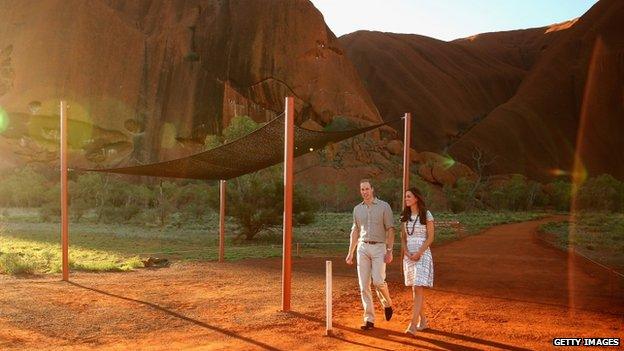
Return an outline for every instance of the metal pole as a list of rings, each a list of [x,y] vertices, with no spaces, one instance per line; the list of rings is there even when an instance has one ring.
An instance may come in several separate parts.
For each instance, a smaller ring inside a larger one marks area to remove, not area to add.
[[[411,137],[411,113],[405,113],[404,118],[404,138],[403,169],[403,190],[402,194],[403,198],[401,202],[402,204],[404,200],[404,195],[407,190],[409,186],[410,164],[410,159]]]
[[[286,97],[285,102],[285,124],[284,147],[284,200],[283,233],[283,261],[282,284],[282,310],[286,312],[290,311],[291,293],[291,269],[292,219],[293,197],[293,170],[294,148],[294,97]]]
[[[410,164],[411,134],[411,113],[405,113],[404,118],[404,140],[403,147],[404,145],[403,162],[403,184],[402,186],[403,190],[402,195],[401,193],[402,198],[400,203],[404,205],[405,194],[409,186]],[[399,260],[400,271],[403,272],[403,266],[402,264],[404,253],[403,249],[401,249]]]
[[[326,335],[332,335],[332,289],[333,291],[332,284],[332,261],[326,261]]]
[[[69,281],[69,260],[68,256],[69,236],[68,213],[68,168],[67,155],[68,151],[67,134],[68,130],[67,119],[67,102],[63,100],[60,103],[60,166],[61,188],[61,238],[62,260],[62,281]]]
[[[219,184],[220,192],[220,209],[219,232],[219,262],[224,262],[225,238],[225,217],[226,195],[226,181],[221,179]]]

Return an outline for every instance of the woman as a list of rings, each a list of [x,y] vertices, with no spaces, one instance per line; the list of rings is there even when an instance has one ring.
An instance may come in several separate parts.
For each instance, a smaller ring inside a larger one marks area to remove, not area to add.
[[[430,246],[434,239],[434,220],[432,215],[427,209],[422,194],[415,188],[409,188],[405,194],[405,202],[406,206],[401,215],[401,241],[404,254],[403,261],[403,267],[406,286],[411,286],[413,290],[413,313],[411,322],[405,332],[414,335],[419,331],[427,328],[427,320],[423,311],[424,297],[424,287],[433,287],[433,263]]]

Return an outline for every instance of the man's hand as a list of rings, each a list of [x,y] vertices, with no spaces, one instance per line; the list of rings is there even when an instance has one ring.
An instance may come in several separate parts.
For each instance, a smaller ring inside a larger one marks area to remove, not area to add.
[[[352,265],[353,263],[353,254],[351,253],[349,253],[346,257],[345,261],[348,265]]]
[[[386,251],[385,257],[384,260],[386,264],[390,264],[391,263],[393,259],[393,255],[392,251]]]

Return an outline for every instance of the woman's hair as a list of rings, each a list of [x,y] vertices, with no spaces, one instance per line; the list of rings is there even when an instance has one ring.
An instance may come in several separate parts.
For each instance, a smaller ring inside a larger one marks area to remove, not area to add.
[[[421,224],[425,225],[427,220],[427,209],[426,204],[422,195],[420,191],[417,188],[413,187],[405,191],[411,193],[417,198],[418,212],[419,219]],[[407,222],[410,218],[412,214],[410,207],[406,206],[402,212],[400,220],[402,222]]]

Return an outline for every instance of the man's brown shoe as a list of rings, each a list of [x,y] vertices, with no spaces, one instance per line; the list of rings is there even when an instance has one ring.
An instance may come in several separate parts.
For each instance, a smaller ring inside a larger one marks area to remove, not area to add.
[[[393,310],[392,307],[388,307],[384,308],[385,319],[388,321],[392,318],[393,314]]]
[[[363,325],[359,327],[363,330],[369,330],[374,328],[374,323],[368,321]]]

